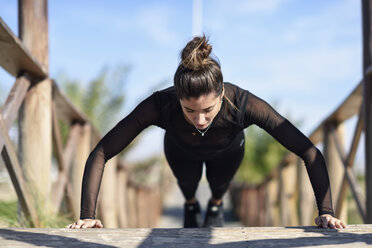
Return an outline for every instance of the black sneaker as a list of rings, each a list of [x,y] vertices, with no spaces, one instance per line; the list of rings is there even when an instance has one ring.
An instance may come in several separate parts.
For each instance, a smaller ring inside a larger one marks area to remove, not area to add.
[[[185,203],[184,206],[184,228],[194,228],[201,227],[201,223],[200,208],[199,202],[195,202],[197,203]]]
[[[214,204],[209,200],[206,214],[203,227],[222,227],[225,225],[224,224],[223,203],[221,201],[221,204],[217,205]]]

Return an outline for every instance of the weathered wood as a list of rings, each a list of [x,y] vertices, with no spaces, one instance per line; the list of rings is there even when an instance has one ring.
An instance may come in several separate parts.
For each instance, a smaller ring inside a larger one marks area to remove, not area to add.
[[[138,227],[137,220],[138,211],[136,207],[136,191],[135,187],[132,186],[134,185],[128,185],[127,192],[127,201],[126,199],[127,207],[128,225],[130,227]]]
[[[73,121],[84,123],[88,122],[88,118],[72,104],[70,100],[60,91],[56,83],[54,81],[53,84],[53,98],[55,102],[56,106],[58,110],[58,118],[67,123],[69,123]]]
[[[122,229],[123,228],[129,227],[128,223],[127,208],[127,187],[127,182],[128,174],[126,170],[119,166],[117,184],[118,204],[118,209],[119,225]]]
[[[65,165],[64,167],[65,164],[63,156],[63,149],[62,138],[60,132],[60,128],[58,122],[58,116],[57,111],[58,111],[55,105],[55,103],[53,100],[52,105],[52,123],[53,139],[53,143],[55,151],[55,155],[57,160],[59,172],[64,171]]]
[[[337,150],[337,151],[343,162],[345,170],[344,177],[346,177],[351,189],[358,208],[360,214],[364,222],[366,222],[367,221],[366,216],[366,212],[364,204],[365,201],[361,190],[352,170],[351,166],[348,166],[348,162],[346,160],[344,151],[340,146],[339,138],[338,136],[334,134],[333,138],[334,138]],[[343,205],[342,203],[338,202],[337,203],[337,207],[339,208],[339,205]],[[341,196],[342,192],[340,192]],[[336,210],[340,211],[340,209]]]
[[[17,79],[10,92],[4,105],[2,112],[0,112],[0,116],[2,113],[2,118],[3,118],[6,130],[10,130],[9,129],[11,125],[14,121],[17,115],[18,109],[19,109],[27,91],[29,86],[30,86],[30,81],[26,78],[23,76]],[[1,150],[4,144],[4,140],[0,138],[0,150]]]
[[[367,219],[367,223],[372,223],[372,157],[372,90],[372,75],[368,74],[368,69],[372,64],[372,41],[371,37],[372,33],[372,25],[371,21],[372,9],[372,0],[362,0],[362,10],[363,32],[363,70],[364,74],[363,87],[363,103],[364,107],[365,135],[365,162],[366,194],[366,203]]]
[[[149,207],[146,200],[147,200],[147,194],[146,189],[142,187],[138,187],[137,190],[136,195],[137,193],[136,201],[137,199],[137,206],[138,212],[137,216],[138,226],[140,228],[144,228],[148,227],[148,220],[147,211]]]
[[[372,225],[351,225],[346,229],[332,230],[306,226],[294,227],[246,227],[224,228],[194,228],[182,229],[178,228],[150,229],[55,229],[48,228],[42,229],[36,229],[8,228],[0,229],[0,241],[2,246],[11,247],[95,247],[106,248],[115,247],[138,248],[192,248],[196,247],[205,248],[213,247],[222,248],[261,247],[364,247],[370,247],[372,243]]]
[[[101,184],[101,188],[98,200],[98,204],[99,214],[102,221],[105,227],[114,228],[118,228],[118,220],[117,197],[117,156],[116,156],[107,161],[106,163],[104,172]]]
[[[29,50],[38,60],[43,67],[48,71],[49,63],[49,55],[48,48],[49,50],[48,29],[48,0],[19,0],[18,4],[19,16],[18,24],[19,28],[19,36],[23,43]]]
[[[68,174],[68,169],[67,171],[68,166],[65,161],[64,151],[63,150],[62,139],[58,122],[57,110],[53,101],[52,106],[52,119],[53,129],[52,127],[53,135],[53,142],[57,159],[59,172],[57,181],[52,188],[52,195],[51,197],[54,211],[56,214],[59,210],[63,196],[63,185],[67,185],[66,190],[66,197],[68,206],[71,212],[75,215],[77,214],[77,209],[74,208],[74,204],[75,200],[73,197],[72,190],[70,184],[65,183],[63,182],[67,182]]]
[[[29,90],[25,98],[19,113],[19,150],[21,161],[26,178],[32,182],[38,203],[41,209],[49,210],[49,196],[51,188],[52,141],[52,121],[51,110],[52,88],[52,81],[44,78],[42,79],[35,79],[35,84]],[[19,13],[18,17],[19,31],[19,36],[25,46],[38,60],[45,70],[48,71],[48,15],[47,0],[19,0],[18,7]]]
[[[16,118],[18,113],[18,111],[29,88],[31,84],[30,80],[25,76],[21,76],[16,79],[16,80],[9,94],[3,107],[3,118],[7,129],[9,130],[9,129]]]
[[[39,227],[39,221],[34,202],[31,194],[30,189],[26,183],[22,170],[12,143],[8,135],[6,126],[0,113],[0,139],[2,139],[5,145],[0,149],[2,157],[4,161],[9,174],[13,185],[17,194],[21,207],[26,217],[32,226]]]
[[[75,199],[74,204],[75,204],[74,209],[79,210],[80,208],[81,191],[82,185],[82,180],[84,172],[85,164],[91,150],[91,126],[88,124],[82,124],[80,127],[80,131],[78,136],[76,150],[73,161],[73,164],[71,170],[70,178],[71,186],[73,194],[73,199]],[[74,212],[76,220],[79,216],[79,211]]]
[[[22,42],[10,29],[2,19],[0,16],[0,65],[10,74],[14,76],[18,76],[20,72],[24,71],[28,72],[34,76],[42,78],[46,77],[48,74],[47,69],[43,67],[39,61],[32,55]]]
[[[72,195],[72,191],[71,186],[68,182],[69,182],[68,175],[73,157],[74,153],[75,153],[80,130],[80,124],[73,124],[70,128],[68,139],[64,150],[62,159],[63,163],[61,166],[63,166],[63,170],[60,171],[56,182],[54,183],[52,193],[53,191],[52,198],[52,203],[53,201],[55,211],[59,211],[58,210],[60,206],[66,189],[68,194],[68,195]],[[72,213],[76,214],[79,210],[75,209],[75,204],[71,204],[71,197],[68,198],[69,207],[75,211]],[[73,202],[77,201],[75,198]]]
[[[315,144],[324,141],[323,132],[324,126],[328,123],[341,123],[347,120],[358,113],[359,110],[362,103],[362,94],[363,90],[362,83],[361,81],[339,106],[321,123],[317,126],[313,132],[309,135],[309,139]]]
[[[315,199],[313,191],[310,180],[307,173],[306,168],[302,160],[298,159],[299,166],[298,168],[297,175],[299,191],[299,221],[300,225],[309,225],[313,224],[313,217],[316,207]]]
[[[287,225],[285,226],[292,225],[290,226],[298,225],[298,220],[296,212],[296,208],[294,198],[295,197],[296,183],[297,165],[294,163],[292,163],[287,166],[282,168],[280,175],[280,201],[279,199],[280,204],[281,220],[281,225]]]
[[[362,111],[360,111],[359,117],[355,128],[351,146],[348,154],[346,158],[342,150],[338,145],[337,148],[339,153],[342,158],[344,165],[346,169],[351,171],[360,139],[363,127]],[[338,217],[341,211],[342,204],[346,197],[347,181],[352,181],[351,176],[348,177],[348,173],[345,173],[338,198],[339,200],[336,205],[336,214]],[[354,198],[356,199],[358,208],[361,215],[365,222],[365,213],[364,202],[361,197],[360,193],[356,194],[356,192],[360,192],[360,188],[357,183],[352,185],[352,190]],[[339,138],[335,135],[334,137],[336,144],[340,143],[336,140]]]
[[[365,223],[367,222],[365,202],[365,198],[364,197],[361,189],[360,188],[356,178],[351,168],[347,168],[346,171],[346,177],[350,186],[353,195],[355,200],[360,214],[362,219],[364,222]]]
[[[266,209],[265,226],[279,226],[280,224],[278,201],[278,181],[276,178],[272,178],[272,180],[268,181],[266,184],[267,189],[266,194]]]
[[[45,209],[48,202],[51,186],[51,179],[52,149],[52,127],[51,104],[51,82],[49,79],[45,79],[30,88],[25,98],[19,113],[19,152],[22,166],[27,179],[30,181],[35,188],[34,191],[41,207]]]
[[[345,170],[342,159],[339,155],[339,148],[344,153],[344,144],[343,137],[344,129],[343,124],[336,125],[335,123],[329,123],[324,126],[324,133],[323,152],[327,167],[329,176],[332,194],[332,202],[337,204],[340,193],[342,182],[344,176]],[[347,222],[347,209],[346,202],[343,202],[341,211],[339,216],[336,216],[339,218],[346,222]],[[337,136],[337,140],[333,139]]]

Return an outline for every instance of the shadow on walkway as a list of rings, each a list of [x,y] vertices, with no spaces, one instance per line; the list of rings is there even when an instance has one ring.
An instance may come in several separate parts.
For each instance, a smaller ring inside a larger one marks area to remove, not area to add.
[[[72,238],[59,235],[30,232],[17,231],[6,229],[0,229],[0,235],[2,239],[17,241],[24,243],[25,244],[18,244],[27,247],[27,244],[38,246],[47,247],[85,247],[106,248],[110,248],[117,247],[109,245],[90,242],[82,241],[76,238]],[[12,246],[7,247],[13,247],[16,245],[12,243]],[[1,248],[5,244],[0,244]]]
[[[295,237],[271,238],[253,239],[256,237],[249,237],[249,235],[257,235],[257,232],[250,233],[249,231],[242,229],[241,235],[246,237],[244,241],[229,242],[222,242],[217,237],[214,241],[212,237],[221,234],[218,229],[203,228],[187,229],[180,229],[176,232],[170,232],[169,229],[154,229],[142,243],[138,248],[161,247],[173,247],[177,248],[192,247],[212,247],[216,248],[255,247],[304,247],[327,246],[334,245],[335,247],[340,246],[346,246],[350,247],[349,245],[357,246],[372,245],[372,233],[359,234],[353,233],[340,232],[336,229],[320,229],[316,227],[286,227],[286,228],[290,234],[291,229],[303,229],[306,233],[310,232],[323,234],[323,236]],[[269,231],[266,236],[269,237],[270,233]],[[275,237],[275,232],[271,234]],[[265,236],[260,233],[259,236]]]

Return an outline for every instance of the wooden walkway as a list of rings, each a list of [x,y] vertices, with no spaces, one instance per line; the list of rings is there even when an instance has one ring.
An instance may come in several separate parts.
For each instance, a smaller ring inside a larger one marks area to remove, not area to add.
[[[162,215],[158,224],[156,227],[159,228],[179,228],[183,227],[183,211],[184,199],[180,190],[175,182],[172,187],[167,194],[164,202]],[[211,195],[209,187],[206,180],[204,174],[203,177],[199,184],[196,194],[196,196],[200,203],[201,207],[202,221],[204,218],[208,201]],[[229,192],[227,192],[224,197],[223,201],[224,203],[224,207],[225,227],[242,227],[242,223],[239,222],[234,215],[231,204]]]
[[[330,247],[372,247],[372,225],[352,225],[345,229],[341,230],[321,229],[314,227],[252,227],[220,228],[209,229],[205,228],[195,229],[166,228],[158,229],[52,229],[8,228],[0,229],[0,247],[103,247],[117,247],[138,248],[157,247],[161,248],[210,247],[226,248],[245,247],[313,247],[317,246]]]

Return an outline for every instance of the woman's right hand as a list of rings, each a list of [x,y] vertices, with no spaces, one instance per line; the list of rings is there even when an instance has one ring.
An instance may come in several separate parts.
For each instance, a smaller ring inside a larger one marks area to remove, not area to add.
[[[72,224],[69,224],[66,228],[72,229],[89,228],[103,228],[103,226],[100,220],[96,219],[85,219],[81,220],[81,219],[76,222]]]

